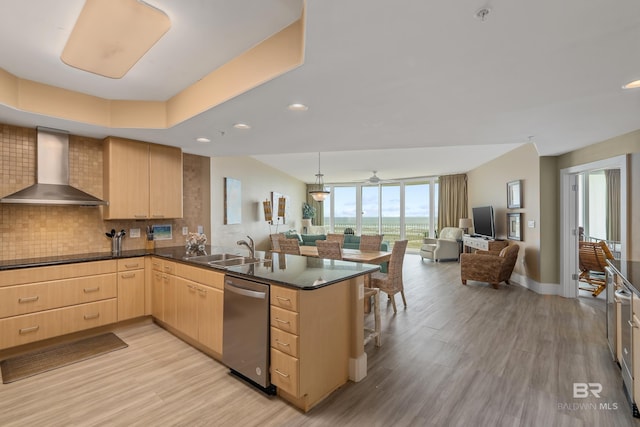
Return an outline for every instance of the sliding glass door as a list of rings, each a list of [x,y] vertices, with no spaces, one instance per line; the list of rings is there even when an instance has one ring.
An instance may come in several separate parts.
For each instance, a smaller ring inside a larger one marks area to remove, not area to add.
[[[353,228],[356,234],[384,234],[384,240],[392,245],[396,240],[409,239],[408,249],[418,251],[424,238],[435,236],[437,221],[437,194],[438,188],[437,177],[396,181],[374,185],[366,184],[330,185],[331,196],[325,202],[325,227],[335,233],[343,233],[346,228]]]

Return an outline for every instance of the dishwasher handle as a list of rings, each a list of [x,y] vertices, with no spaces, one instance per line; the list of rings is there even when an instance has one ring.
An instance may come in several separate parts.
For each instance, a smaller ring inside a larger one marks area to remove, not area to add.
[[[240,295],[258,299],[266,299],[266,292],[262,292],[246,289],[237,285],[230,281],[225,281],[225,291],[229,291]]]

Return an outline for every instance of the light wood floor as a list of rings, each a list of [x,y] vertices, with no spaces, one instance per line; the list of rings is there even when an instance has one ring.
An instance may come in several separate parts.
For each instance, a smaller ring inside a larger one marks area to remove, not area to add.
[[[118,335],[129,344],[129,348],[11,384],[0,385],[0,426],[392,426],[638,426],[623,395],[619,369],[611,360],[605,337],[604,301],[541,296],[517,286],[502,286],[497,290],[476,281],[462,287],[459,278],[459,264],[424,262],[416,255],[407,255],[404,265],[406,295],[409,306],[405,311],[400,301],[398,314],[394,316],[390,306],[383,306],[383,346],[377,350],[371,342],[366,348],[369,358],[369,376],[359,383],[349,383],[305,415],[277,398],[266,396],[230,376],[224,367],[153,324],[140,324],[119,330]],[[572,399],[573,382],[599,382],[603,386],[601,399]],[[600,409],[600,403],[607,404],[610,410]]]

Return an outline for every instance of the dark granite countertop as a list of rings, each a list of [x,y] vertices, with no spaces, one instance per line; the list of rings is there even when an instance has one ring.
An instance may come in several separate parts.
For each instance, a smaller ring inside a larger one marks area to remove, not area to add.
[[[608,264],[622,277],[624,281],[636,295],[640,297],[640,261],[628,260],[607,260]]]
[[[275,283],[294,288],[309,290],[315,289],[379,270],[379,265],[357,263],[346,261],[329,260],[300,256],[257,251],[255,256],[264,260],[258,263],[235,266],[216,270],[256,281]],[[115,259],[137,257],[151,255],[170,259],[202,268],[215,268],[204,264],[187,260],[191,256],[187,254],[184,246],[173,247],[124,251],[115,257],[109,252],[55,256],[14,260],[0,261],[0,271],[5,270]],[[205,250],[206,254],[221,253],[228,253],[248,256],[248,251],[242,247],[234,248],[207,246]]]

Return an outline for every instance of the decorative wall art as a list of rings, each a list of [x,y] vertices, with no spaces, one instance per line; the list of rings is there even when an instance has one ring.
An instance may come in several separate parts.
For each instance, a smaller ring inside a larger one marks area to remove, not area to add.
[[[224,198],[224,224],[240,224],[242,219],[241,204],[242,203],[241,196],[241,181],[233,178],[225,177]]]
[[[507,183],[507,208],[512,209],[516,209],[523,208],[522,195],[522,180],[515,180]]]
[[[521,213],[507,213],[507,239],[513,240],[522,241],[522,228]]]
[[[291,214],[290,207],[290,200],[289,196],[284,195],[280,193],[274,191],[272,194],[272,203],[271,205],[274,213],[277,213],[277,217],[274,219],[277,224],[280,220],[282,224],[286,224],[288,216]]]

